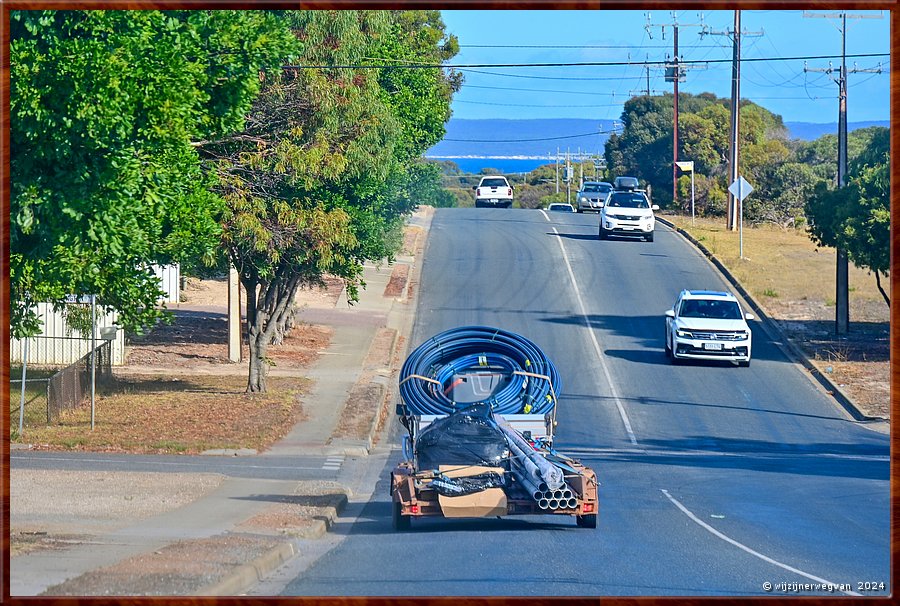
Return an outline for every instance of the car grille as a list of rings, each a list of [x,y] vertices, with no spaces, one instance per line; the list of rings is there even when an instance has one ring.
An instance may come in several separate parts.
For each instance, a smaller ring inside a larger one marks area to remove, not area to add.
[[[684,331],[689,335],[689,338],[700,340],[736,341],[745,339],[745,334],[731,331]]]
[[[638,221],[642,218],[639,216],[617,215],[614,217],[619,220],[632,221]]]

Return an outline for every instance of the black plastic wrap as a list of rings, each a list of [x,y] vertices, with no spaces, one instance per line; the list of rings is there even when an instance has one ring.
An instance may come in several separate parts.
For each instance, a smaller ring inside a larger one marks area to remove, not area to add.
[[[431,482],[430,486],[442,495],[451,497],[458,496],[463,496],[483,491],[489,488],[501,488],[505,486],[504,480],[502,475],[494,472],[490,472],[473,476],[454,478],[442,476],[437,477]]]
[[[438,469],[440,465],[468,466],[473,465],[508,468],[509,449],[505,435],[494,420],[489,406],[485,404],[477,404],[458,411],[433,422],[420,433],[415,445],[417,468],[421,470]]]

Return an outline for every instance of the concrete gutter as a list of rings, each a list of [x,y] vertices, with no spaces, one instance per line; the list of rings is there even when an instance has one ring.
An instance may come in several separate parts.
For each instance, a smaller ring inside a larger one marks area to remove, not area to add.
[[[775,343],[794,361],[802,365],[809,373],[812,379],[818,382],[855,421],[865,423],[888,422],[885,418],[866,415],[858,409],[848,394],[815,366],[804,351],[791,340],[776,321],[771,318],[751,295],[738,281],[722,262],[699,241],[688,232],[662,217],[656,216],[657,220],[677,232],[701,251],[752,308],[768,332],[776,337]]]

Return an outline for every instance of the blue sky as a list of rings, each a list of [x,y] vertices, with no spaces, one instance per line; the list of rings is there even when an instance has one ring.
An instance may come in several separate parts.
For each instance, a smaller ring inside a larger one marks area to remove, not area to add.
[[[573,11],[512,10],[508,11],[441,10],[448,32],[457,35],[462,48],[451,64],[487,64],[607,62],[662,62],[673,53],[673,21],[679,24],[679,57],[685,61],[727,61],[693,67],[679,86],[680,92],[711,92],[720,97],[730,97],[732,44],[729,35],[699,35],[703,23],[711,32],[730,32],[734,23],[734,11],[650,11],[650,33],[646,29],[648,12],[591,10]],[[453,117],[470,119],[529,118],[565,118],[618,119],[625,100],[647,86],[647,72],[642,65],[571,67],[486,68],[464,69],[465,83],[453,102]],[[804,60],[741,63],[741,95],[782,116],[785,121],[829,123],[838,121],[837,73],[804,72]],[[837,11],[767,10],[741,12],[742,59],[786,57],[837,56],[831,63],[837,69],[841,50],[841,19],[821,17],[838,15]],[[883,73],[849,73],[848,118],[849,122],[890,119],[889,56],[847,59],[848,70],[876,68],[880,60]],[[850,11],[848,15],[865,15],[869,18],[847,18],[847,54],[890,53],[890,14],[886,11]],[[654,94],[673,91],[673,84],[664,82],[663,70],[651,68],[649,85]],[[829,59],[809,59],[808,68],[828,68]]]

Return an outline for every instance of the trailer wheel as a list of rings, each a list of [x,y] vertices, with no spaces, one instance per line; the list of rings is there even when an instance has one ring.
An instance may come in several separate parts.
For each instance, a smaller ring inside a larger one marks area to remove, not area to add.
[[[397,501],[392,501],[392,526],[395,531],[408,531],[411,527],[411,517],[402,515],[402,507],[401,503]]]
[[[576,523],[578,527],[585,528],[597,528],[597,514],[587,514],[585,515],[576,515]]]

